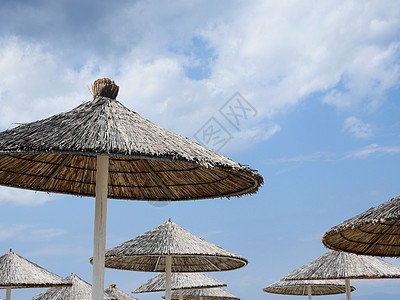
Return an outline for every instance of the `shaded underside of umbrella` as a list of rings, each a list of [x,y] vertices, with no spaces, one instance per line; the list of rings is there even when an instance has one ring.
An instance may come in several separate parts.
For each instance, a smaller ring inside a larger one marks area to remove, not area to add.
[[[20,256],[12,251],[10,251],[0,257],[0,287],[23,288],[46,287],[61,286],[71,286],[71,283],[63,279],[57,275]]]
[[[195,289],[202,288],[223,287],[227,285],[207,275],[199,273],[172,273],[171,282],[171,290]],[[165,273],[160,273],[133,291],[132,293],[160,292],[166,290],[166,277]]]
[[[255,193],[263,182],[262,176],[247,166],[237,163],[186,138],[171,132],[150,122],[124,106],[115,99],[116,93],[106,94],[95,94],[94,100],[80,105],[71,111],[59,114],[46,119],[22,125],[0,133],[0,185],[49,192],[87,196],[95,196],[96,166],[96,155],[109,155],[108,198],[162,201],[188,200],[236,196]]]
[[[204,300],[239,300],[241,299],[236,296],[232,294],[221,288],[207,288],[203,289],[198,289],[184,290],[182,291],[183,297],[184,300],[193,300],[202,298]],[[172,294],[172,299],[179,299],[179,294],[175,290]]]
[[[115,283],[111,284],[110,285],[105,291],[107,293],[113,296],[119,300],[137,300],[137,299],[125,293],[117,288]]]
[[[83,280],[75,274],[71,274],[71,275],[64,279],[72,283],[72,286],[68,287],[53,287],[47,290],[32,298],[31,300],[59,300],[72,299],[87,300],[91,300],[92,295],[91,286],[90,284]],[[104,300],[119,300],[118,298],[111,295],[107,293],[104,293]]]
[[[311,295],[316,296],[323,295],[327,295],[342,294],[346,292],[345,287],[345,283],[338,280],[298,280],[294,281],[278,281],[262,289],[265,292],[284,295],[289,295],[308,296],[308,287],[311,287]],[[351,286],[351,291],[355,291],[355,287]]]
[[[359,255],[338,251],[333,251],[331,250],[321,256],[297,269],[282,278],[281,280],[308,280],[341,279],[372,279],[395,278],[400,278],[400,269],[376,257]]]
[[[322,240],[323,244],[330,249],[344,251],[358,254],[369,255],[393,257],[400,257],[400,195],[376,207],[370,209],[332,228],[323,235]]]
[[[172,272],[203,272],[224,271],[238,269],[248,264],[246,259],[192,234],[173,222],[167,221],[142,235],[107,250],[105,254],[105,266],[109,268],[138,271],[157,272],[165,272],[166,266],[166,256],[172,257]]]

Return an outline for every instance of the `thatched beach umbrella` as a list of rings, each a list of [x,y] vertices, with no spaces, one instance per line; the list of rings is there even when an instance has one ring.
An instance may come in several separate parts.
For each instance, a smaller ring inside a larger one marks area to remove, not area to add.
[[[22,288],[42,288],[60,286],[66,286],[70,287],[71,283],[63,279],[57,275],[18,255],[10,249],[10,251],[0,257],[0,287],[6,288],[6,298],[7,300],[11,299],[11,289]]]
[[[359,255],[338,251],[328,251],[328,252],[308,263],[290,273],[282,278],[281,280],[314,280],[337,279],[345,279],[346,289],[346,296],[348,300],[351,300],[350,287],[350,279],[373,279],[396,278],[400,278],[400,269],[376,257]]]
[[[222,287],[226,286],[226,284],[210,276],[200,273],[172,273],[171,280],[171,290],[177,290],[180,297],[179,299],[182,300],[183,298],[182,290],[189,289],[207,288],[218,287]],[[131,293],[142,293],[155,292],[166,291],[166,273],[160,273],[137,288]]]
[[[92,295],[91,285],[79,277],[75,274],[71,274],[71,275],[65,278],[65,280],[72,283],[72,286],[68,287],[54,287],[42,292],[38,295],[30,299],[33,300],[90,300]],[[105,300],[119,300],[118,298],[113,296],[108,293],[104,293],[103,298]]]
[[[342,294],[346,292],[345,285],[346,284],[339,280],[307,280],[285,281],[280,280],[264,288],[262,291],[275,294],[288,295],[308,296],[308,299],[311,300],[313,295],[317,296],[326,295]],[[355,291],[355,287],[351,286],[351,292]]]
[[[225,271],[237,269],[247,265],[246,259],[192,234],[169,220],[153,229],[135,238],[107,250],[105,254],[105,267],[124,270],[155,272],[166,272],[166,299],[170,300],[171,290],[171,272],[206,272]]]
[[[183,297],[184,300],[239,300],[241,299],[221,288],[207,288],[203,289],[196,289],[186,290],[182,291]],[[179,300],[179,295],[177,291],[172,292],[172,297],[171,299],[175,300]],[[165,298],[164,296],[161,298]]]
[[[113,296],[118,300],[137,300],[137,299],[125,293],[117,288],[115,283],[111,284],[110,284],[108,288],[104,291],[107,293]]]
[[[370,209],[328,230],[322,237],[322,241],[325,246],[331,249],[366,255],[384,256],[393,257],[400,257],[400,195],[376,207]]]
[[[59,114],[46,119],[22,125],[0,133],[0,185],[33,190],[84,196],[96,197],[94,240],[93,289],[93,299],[100,300],[104,289],[104,260],[106,224],[107,198],[152,201],[177,201],[237,196],[255,193],[263,182],[263,178],[255,171],[203,147],[195,142],[164,129],[141,117],[115,100],[120,88],[110,79],[98,79],[93,84],[93,101],[82,104],[68,112]]]

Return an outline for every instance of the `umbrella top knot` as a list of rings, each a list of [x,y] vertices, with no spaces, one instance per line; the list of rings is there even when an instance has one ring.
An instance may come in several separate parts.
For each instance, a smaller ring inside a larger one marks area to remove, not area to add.
[[[119,90],[119,86],[116,85],[115,82],[107,78],[101,78],[103,79],[98,79],[94,82],[92,86],[92,90],[93,98],[100,97],[106,97],[112,99],[116,99]]]

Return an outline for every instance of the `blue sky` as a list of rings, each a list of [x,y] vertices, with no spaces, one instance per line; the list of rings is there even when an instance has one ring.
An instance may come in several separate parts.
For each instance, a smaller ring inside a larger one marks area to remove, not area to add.
[[[68,1],[1,1],[0,9],[0,129],[4,130],[20,123],[41,119],[72,108],[92,98],[87,88],[97,78],[110,77],[121,87],[118,100],[147,119],[170,130],[195,140],[197,132],[210,120],[229,140],[213,146],[222,154],[258,170],[264,176],[265,184],[255,196],[173,203],[158,207],[146,202],[110,200],[108,206],[107,249],[154,228],[169,218],[187,230],[248,259],[250,265],[237,271],[209,274],[228,284],[227,290],[243,299],[289,299],[289,297],[262,293],[262,288],[327,251],[320,241],[322,234],[334,225],[400,194],[397,166],[400,162],[399,80],[400,76],[400,3],[395,1],[189,1]],[[0,254],[10,249],[63,277],[73,273],[91,282],[91,266],[87,260],[92,256],[94,199],[0,188],[1,219],[0,224]],[[393,299],[400,296],[399,280],[359,280],[351,282],[357,289],[352,299]],[[129,292],[154,275],[150,273],[106,270],[106,285],[113,282],[125,292]],[[224,110],[238,91],[251,111],[234,126]],[[14,290],[12,299],[26,299],[37,294],[40,290]],[[139,299],[155,299],[162,294],[139,295]],[[398,259],[388,259],[392,263],[400,267]],[[343,294],[329,299],[345,299]]]

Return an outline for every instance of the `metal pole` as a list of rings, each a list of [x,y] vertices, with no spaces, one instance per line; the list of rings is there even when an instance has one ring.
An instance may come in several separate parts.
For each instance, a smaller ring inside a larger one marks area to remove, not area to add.
[[[178,292],[179,296],[179,300],[183,300],[183,294],[182,290],[179,290]]]
[[[166,273],[166,300],[171,300],[171,277],[172,261],[172,257],[168,255],[166,257],[166,265],[165,269]]]
[[[351,300],[351,294],[350,279],[345,279],[345,283],[346,295],[346,300]]]
[[[307,286],[308,295],[308,299],[311,300],[312,300],[312,290],[311,286]]]
[[[104,278],[105,258],[106,236],[106,227],[107,205],[108,183],[108,170],[109,160],[108,156],[102,156],[98,155],[97,158],[96,183],[95,192],[96,196],[95,205],[94,237],[93,255],[92,294],[92,300],[103,300],[104,294]]]
[[[11,300],[11,287],[7,287],[6,290],[6,300]]]

